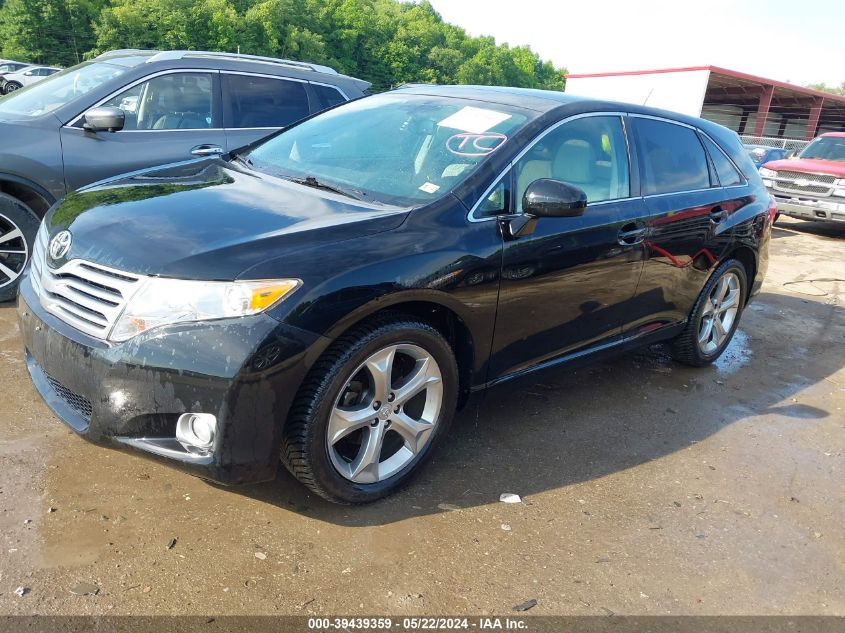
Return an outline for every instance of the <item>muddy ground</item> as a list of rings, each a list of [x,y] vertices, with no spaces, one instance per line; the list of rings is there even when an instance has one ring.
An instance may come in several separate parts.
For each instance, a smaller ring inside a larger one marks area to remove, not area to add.
[[[275,482],[235,490],[216,487],[140,457],[92,446],[69,432],[41,402],[27,379],[13,307],[0,306],[0,614],[37,613],[86,614],[500,614],[533,597],[539,603],[529,614],[845,614],[845,227],[826,227],[784,219],[773,232],[771,268],[762,294],[747,310],[727,356],[715,367],[695,371],[675,364],[657,347],[579,370],[550,372],[529,383],[491,393],[482,409],[461,414],[448,445],[405,492],[368,507],[334,507],[308,494],[283,471]],[[509,505],[497,501],[503,491],[521,494],[525,503]],[[97,595],[74,595],[81,582],[96,587]],[[23,598],[13,592],[21,585],[30,590]]]

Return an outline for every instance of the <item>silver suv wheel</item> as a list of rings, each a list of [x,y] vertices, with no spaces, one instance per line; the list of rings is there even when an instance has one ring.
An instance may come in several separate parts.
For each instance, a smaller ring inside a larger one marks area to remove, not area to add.
[[[346,479],[362,484],[376,483],[389,478],[404,468],[430,441],[443,404],[443,383],[441,370],[433,356],[417,345],[403,343],[386,347],[372,354],[352,374],[341,389],[330,416],[326,437],[327,447],[333,466]]]
[[[29,255],[27,243],[21,228],[6,215],[0,214],[0,289],[15,282],[24,270]]]
[[[714,353],[722,344],[730,334],[738,313],[741,295],[741,283],[736,273],[728,271],[718,281],[707,298],[702,313],[698,335],[698,344],[701,352],[708,355]]]

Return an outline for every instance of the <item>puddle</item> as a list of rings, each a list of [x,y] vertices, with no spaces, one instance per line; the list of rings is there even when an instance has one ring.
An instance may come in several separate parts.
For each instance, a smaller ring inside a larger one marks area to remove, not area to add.
[[[728,375],[735,373],[741,368],[750,362],[753,353],[749,346],[750,339],[741,329],[737,329],[729,345],[722,354],[722,356],[713,364],[719,374]]]

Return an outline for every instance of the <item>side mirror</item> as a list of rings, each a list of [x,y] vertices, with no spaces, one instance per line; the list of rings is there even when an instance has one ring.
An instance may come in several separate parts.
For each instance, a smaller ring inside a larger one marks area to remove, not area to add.
[[[84,129],[91,132],[104,131],[115,132],[123,129],[125,122],[125,113],[121,109],[114,107],[96,107],[87,111],[84,115]]]
[[[539,179],[530,183],[523,196],[522,207],[524,213],[536,217],[574,217],[582,215],[587,205],[587,196],[585,192],[577,187],[562,181],[551,179]]]

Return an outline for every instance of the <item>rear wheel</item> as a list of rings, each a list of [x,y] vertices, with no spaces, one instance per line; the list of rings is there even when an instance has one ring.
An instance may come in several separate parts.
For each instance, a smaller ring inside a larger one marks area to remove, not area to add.
[[[694,366],[706,366],[719,358],[732,339],[738,325],[747,292],[747,278],[744,266],[737,260],[731,259],[719,266],[708,281],[698,298],[683,333],[673,342],[673,356],[677,361]]]
[[[0,194],[0,302],[9,301],[15,298],[20,277],[30,256],[39,224],[37,217],[27,206],[15,198],[4,194]]]
[[[341,337],[314,367],[298,395],[285,428],[282,456],[283,463],[304,484],[320,496],[337,503],[361,503],[375,500],[390,494],[410,479],[444,437],[456,409],[458,386],[456,362],[451,349],[440,333],[427,323],[397,315],[366,324]]]

